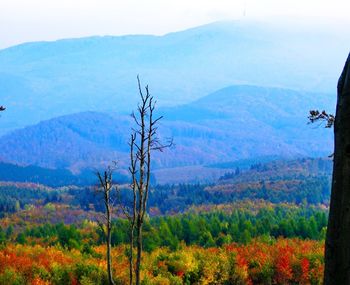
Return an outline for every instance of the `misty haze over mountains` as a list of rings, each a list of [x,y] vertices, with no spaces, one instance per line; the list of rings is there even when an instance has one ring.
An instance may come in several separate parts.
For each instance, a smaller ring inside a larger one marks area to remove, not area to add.
[[[145,36],[95,37],[23,44],[0,51],[0,85],[1,103],[8,107],[1,119],[0,133],[5,134],[0,140],[1,160],[26,165],[30,164],[51,168],[67,168],[76,172],[88,167],[96,167],[115,159],[119,160],[122,168],[126,168],[128,153],[127,141],[130,133],[131,120],[128,115],[136,106],[138,99],[136,75],[140,74],[143,84],[149,84],[151,92],[159,102],[159,114],[165,115],[160,132],[161,137],[173,136],[177,147],[156,157],[154,166],[158,169],[171,169],[175,167],[200,167],[242,159],[269,156],[287,158],[310,156],[326,156],[332,152],[332,132],[306,124],[308,111],[314,108],[334,110],[337,78],[348,53],[347,49],[350,36],[332,28],[318,29],[293,26],[275,26],[265,23],[237,21],[216,23],[162,36]]]
[[[112,36],[62,40],[53,42],[37,42],[24,44],[6,49],[0,51],[0,92],[3,102],[8,108],[7,115],[2,118],[1,131],[20,127],[54,117],[84,111],[109,111],[130,113],[138,100],[136,74],[140,75],[143,83],[149,84],[160,105],[175,105],[191,102],[227,86],[239,84],[276,87],[334,94],[337,80],[347,54],[350,35],[327,26],[313,27],[286,24],[277,26],[261,22],[236,21],[215,23],[163,36]]]

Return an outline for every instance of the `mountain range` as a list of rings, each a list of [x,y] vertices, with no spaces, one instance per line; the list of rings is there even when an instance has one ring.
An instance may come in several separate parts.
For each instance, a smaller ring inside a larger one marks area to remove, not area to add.
[[[336,82],[348,52],[349,34],[338,27],[327,25],[306,25],[298,23],[287,24],[243,21],[220,22],[160,36],[144,35],[112,36],[66,39],[50,42],[31,42],[0,50],[0,92],[1,104],[7,106],[7,113],[1,117],[0,133],[4,134],[8,131],[60,116],[87,111],[102,112],[114,112],[128,114],[134,107],[138,99],[136,75],[140,75],[143,84],[148,83],[160,106],[177,106],[192,102],[226,86],[237,85],[251,85],[286,88],[318,93],[335,94]]]
[[[219,178],[229,168],[245,165],[249,162],[266,161],[278,158],[287,159],[291,158],[327,156],[333,152],[332,131],[326,130],[320,125],[307,125],[308,110],[321,108],[333,114],[336,98],[336,83],[347,52],[350,35],[337,27],[324,25],[285,24],[279,25],[266,22],[235,21],[214,23],[162,36],[142,35],[110,36],[27,43],[0,50],[0,104],[8,107],[0,119],[0,161],[6,163],[72,171],[76,175],[104,167],[112,161],[118,161],[120,174],[127,175],[129,151],[128,142],[133,122],[129,114],[136,108],[139,97],[136,76],[140,75],[143,87],[147,83],[157,102],[157,115],[164,116],[159,129],[159,137],[165,140],[171,136],[176,146],[163,152],[154,154],[153,167],[157,182],[212,181]]]
[[[219,165],[239,160],[269,157],[288,158],[311,156],[326,156],[332,153],[332,132],[320,126],[307,125],[308,110],[319,106],[329,108],[334,105],[334,96],[325,94],[301,92],[286,89],[241,85],[224,88],[188,104],[172,107],[159,107],[156,113],[164,116],[159,129],[159,137],[164,140],[169,137],[173,137],[176,146],[161,153],[156,153],[153,162],[154,172],[159,181],[165,181],[164,177],[180,177],[186,181],[190,175],[199,179],[210,176],[210,180],[223,174],[225,170]],[[128,142],[133,122],[130,116],[113,113],[91,112],[83,112],[50,119],[9,133],[0,138],[1,161],[23,165],[36,165],[41,167],[67,169],[77,173],[85,169],[98,168],[116,160],[122,173],[127,174],[129,151]]]

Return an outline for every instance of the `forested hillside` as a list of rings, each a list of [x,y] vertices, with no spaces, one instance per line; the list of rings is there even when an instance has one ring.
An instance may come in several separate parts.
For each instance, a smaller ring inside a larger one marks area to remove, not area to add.
[[[159,129],[159,135],[161,139],[173,138],[175,146],[161,154],[155,154],[153,162],[154,174],[160,183],[203,182],[213,182],[220,176],[224,174],[220,165],[245,159],[265,161],[269,158],[281,158],[288,159],[307,156],[326,156],[332,153],[331,133],[307,124],[306,116],[310,108],[323,106],[328,107],[332,105],[331,96],[318,98],[315,94],[282,89],[251,86],[232,86],[218,91],[190,104],[170,108],[158,109],[158,113],[165,116]],[[3,161],[24,165],[34,165],[42,167],[68,169],[74,172],[78,172],[88,169],[97,169],[108,164],[113,160],[118,161],[118,169],[123,175],[127,172],[129,153],[128,143],[131,130],[131,118],[113,113],[86,112],[61,117],[42,122],[36,125],[17,130],[2,137],[0,141],[1,157]]]
[[[20,182],[27,183],[42,184],[46,185],[50,187],[57,187],[70,185],[87,186],[92,185],[96,183],[96,175],[93,169],[86,170],[76,175],[66,169],[51,169],[43,168],[36,166],[22,166],[0,162],[0,181],[5,182]],[[116,174],[115,177],[119,183],[128,182],[128,177],[121,174]]]
[[[231,283],[246,284],[282,284],[295,283],[318,284],[322,281],[323,259],[323,245],[326,229],[330,187],[329,183],[332,164],[330,159],[304,159],[288,161],[280,160],[262,163],[253,163],[248,168],[246,160],[239,168],[237,164],[219,165],[224,173],[214,184],[199,184],[156,185],[151,189],[148,206],[148,211],[143,230],[143,246],[144,250],[142,271],[147,284],[201,284],[215,280],[221,284]],[[108,284],[104,251],[105,236],[98,224],[105,210],[102,196],[95,186],[79,186],[67,185],[79,177],[65,171],[49,170],[36,167],[21,167],[3,164],[4,169],[12,170],[14,175],[18,174],[21,179],[35,179],[37,173],[43,181],[51,181],[52,187],[28,182],[0,182],[0,284]],[[114,276],[117,284],[126,284],[128,279],[127,246],[129,242],[129,223],[119,205],[130,206],[132,196],[128,184],[119,184],[119,192],[114,192],[113,196],[118,202],[113,218],[111,238]]]
[[[153,215],[163,214],[180,213],[188,210],[193,206],[226,204],[242,200],[264,200],[274,203],[319,204],[328,205],[330,193],[330,178],[332,166],[330,159],[302,159],[291,161],[277,161],[261,164],[253,164],[249,169],[237,168],[232,172],[226,172],[217,182],[209,184],[198,184],[156,185],[152,187],[148,204]],[[86,182],[91,181],[95,185],[97,179],[92,172],[85,176],[74,176],[64,171],[50,171],[37,168],[19,168],[23,174],[23,179],[17,179],[18,183],[10,182],[0,184],[0,215],[9,212],[14,212],[32,205],[43,206],[47,203],[57,203],[87,210],[102,211],[103,207],[102,199],[96,196],[95,186],[74,186],[72,182]],[[115,176],[116,182],[120,182],[119,201],[128,205],[132,198],[131,192],[127,185],[127,177],[121,177]],[[41,173],[46,173],[47,176],[41,176],[42,181],[48,180],[53,187],[35,184],[36,176]],[[33,170],[41,170],[37,175],[33,175]],[[25,177],[30,179],[23,181]],[[67,186],[58,188],[58,186]]]
[[[244,3],[243,20],[218,22],[164,35],[95,36],[51,41],[30,42],[0,50],[0,254],[0,285],[264,285],[322,285],[324,268],[328,269],[328,256],[324,257],[324,248],[338,248],[328,244],[329,234],[339,230],[326,225],[333,220],[334,191],[333,158],[333,133],[330,129],[336,124],[334,113],[337,70],[341,68],[349,34],[344,31],[344,26],[299,21],[293,24],[278,20],[271,22],[253,21],[246,17],[247,3]],[[338,156],[342,159],[349,153],[346,143]],[[345,172],[338,169],[339,177],[345,181],[341,186],[347,185]],[[339,80],[338,93],[345,78],[344,74]],[[339,209],[341,219],[348,213]],[[84,14],[90,3],[78,13]],[[201,21],[212,16],[210,11]],[[332,198],[330,202],[332,176]]]

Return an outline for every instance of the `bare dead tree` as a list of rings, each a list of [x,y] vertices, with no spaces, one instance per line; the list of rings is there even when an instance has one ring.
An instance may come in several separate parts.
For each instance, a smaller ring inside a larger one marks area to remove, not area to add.
[[[134,229],[136,236],[136,254],[135,275],[136,285],[140,285],[140,272],[142,253],[142,229],[146,212],[150,186],[151,165],[152,155],[152,151],[162,151],[166,148],[172,147],[173,143],[172,138],[165,143],[161,143],[157,134],[159,121],[162,119],[162,116],[155,118],[154,113],[156,102],[150,94],[148,86],[146,86],[143,93],[139,77],[137,77],[139,93],[141,101],[138,106],[136,115],[133,111],[132,116],[137,129],[133,129],[130,142],[130,166],[129,170],[132,177],[133,204],[132,215],[129,220],[131,221],[130,232],[130,238],[132,238],[130,245],[130,255],[129,259],[131,268],[130,273],[132,283],[132,254],[134,234]]]
[[[134,237],[136,217],[136,201],[137,197],[136,180],[136,175],[137,171],[136,168],[136,163],[134,151],[134,147],[136,139],[136,134],[132,133],[131,137],[129,145],[130,145],[130,162],[129,171],[132,177],[132,181],[130,186],[132,190],[133,198],[133,203],[131,209],[126,206],[121,201],[120,206],[123,212],[125,217],[128,219],[129,223],[129,279],[129,284],[132,285],[133,283],[133,278],[134,266],[133,262],[134,242]]]
[[[113,182],[112,180],[114,167],[108,166],[106,170],[102,173],[98,172],[96,174],[98,178],[99,182],[99,186],[98,191],[103,195],[103,199],[105,208],[105,212],[103,215],[102,221],[97,221],[105,238],[106,244],[106,251],[107,269],[108,279],[110,285],[116,285],[113,279],[112,268],[111,245],[112,220],[112,215],[113,211],[114,201],[111,196],[111,193],[114,188]]]

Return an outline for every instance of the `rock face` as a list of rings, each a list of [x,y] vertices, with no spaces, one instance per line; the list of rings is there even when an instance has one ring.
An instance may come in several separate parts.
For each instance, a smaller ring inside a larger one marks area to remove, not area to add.
[[[335,145],[334,158],[334,166],[330,210],[325,250],[325,267],[324,284],[350,284],[350,53],[338,83],[338,91],[336,115],[334,130]]]

